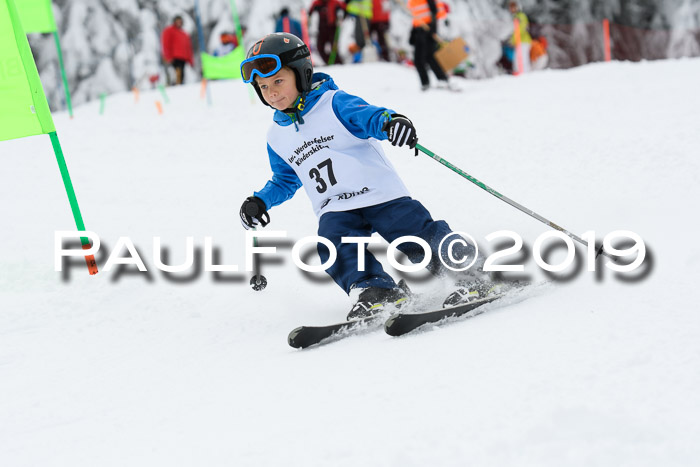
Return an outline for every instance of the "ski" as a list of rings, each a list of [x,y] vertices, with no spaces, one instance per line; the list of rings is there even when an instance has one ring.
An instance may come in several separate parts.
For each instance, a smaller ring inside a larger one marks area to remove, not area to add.
[[[386,319],[392,311],[397,309],[390,305],[388,309],[377,314],[363,318],[354,319],[324,326],[302,326],[295,329],[288,335],[288,342],[291,347],[303,349],[314,345],[334,342],[343,338],[381,329]],[[401,279],[398,284],[398,287],[404,290],[411,298],[412,307],[421,300],[421,294],[413,294],[408,287],[405,280]]]
[[[511,305],[528,298],[539,288],[547,286],[547,282],[539,284],[518,287],[502,293],[492,295],[460,305],[423,312],[414,313],[413,310],[429,308],[423,299],[422,294],[414,295],[414,302],[406,309],[386,311],[373,316],[322,326],[302,326],[295,329],[288,335],[288,342],[291,347],[302,349],[312,346],[325,344],[349,337],[377,330],[383,326],[386,333],[392,336],[399,336],[409,333],[426,324],[436,323],[449,318],[454,318],[466,315],[485,305],[507,297],[501,305]]]
[[[507,294],[498,294],[457,306],[431,311],[419,313],[397,313],[390,317],[385,323],[384,329],[386,333],[392,336],[400,336],[408,333],[426,324],[439,322],[443,319],[462,316],[482,306],[495,301],[505,296]]]
[[[321,326],[301,326],[288,333],[288,343],[291,347],[302,349],[317,345],[330,343],[348,337],[379,329],[383,326],[388,334],[395,336],[401,335],[411,331],[424,324],[439,321],[444,318],[454,316],[460,316],[467,313],[480,306],[502,297],[504,295],[498,295],[473,301],[466,304],[431,312],[413,313],[399,313],[392,316],[387,320],[387,313],[381,313],[374,316]]]
[[[363,331],[376,329],[380,329],[383,323],[386,315],[380,314],[374,316],[342,322],[334,324],[322,326],[302,326],[295,329],[288,334],[288,342],[291,347],[303,349],[318,344],[330,342],[361,333]]]

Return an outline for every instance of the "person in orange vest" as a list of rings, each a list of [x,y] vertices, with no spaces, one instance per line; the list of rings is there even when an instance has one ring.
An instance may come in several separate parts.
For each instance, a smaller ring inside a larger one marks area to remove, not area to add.
[[[376,40],[381,49],[380,56],[383,61],[390,61],[388,47],[386,39],[386,35],[389,29],[390,11],[389,0],[373,0],[373,15],[369,27],[371,37]]]
[[[162,46],[162,53],[164,60],[168,65],[172,65],[175,70],[176,79],[174,84],[179,85],[184,83],[184,73],[185,63],[189,63],[193,67],[193,52],[190,37],[182,28],[183,24],[183,18],[178,15],[173,19],[173,23],[163,30],[161,38]]]
[[[413,26],[410,37],[409,43],[414,46],[414,61],[421,83],[421,90],[426,91],[430,86],[430,80],[428,74],[428,67],[433,71],[439,82],[439,87],[451,88],[446,74],[434,57],[434,52],[439,48],[435,38],[437,34],[437,20],[446,17],[446,11],[443,3],[432,0],[409,0],[408,5],[413,17]]]

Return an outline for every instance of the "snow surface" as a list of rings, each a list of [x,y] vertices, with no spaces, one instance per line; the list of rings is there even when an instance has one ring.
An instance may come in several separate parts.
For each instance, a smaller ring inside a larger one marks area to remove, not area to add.
[[[599,279],[585,269],[520,303],[453,324],[397,339],[378,331],[302,352],[287,347],[286,334],[298,325],[328,323],[343,319],[350,305],[341,290],[321,274],[304,275],[291,263],[291,243],[316,232],[316,220],[304,193],[271,211],[271,229],[288,231],[288,239],[279,241],[279,259],[262,265],[269,284],[264,293],[251,290],[248,272],[165,274],[154,268],[152,237],[160,236],[170,264],[183,263],[186,236],[192,236],[200,254],[207,235],[221,253],[217,263],[244,265],[244,232],[238,221],[239,203],[270,176],[264,140],[271,114],[240,82],[213,82],[211,107],[201,98],[198,84],[170,90],[164,116],[156,112],[157,91],[110,96],[102,116],[97,102],[78,107],[72,120],[63,112],[54,116],[87,228],[101,235],[101,266],[122,235],[132,239],[150,272],[129,266],[89,276],[80,257],[62,274],[53,270],[54,231],[75,229],[47,135],[0,143],[0,217],[0,466],[21,466],[362,465],[403,466],[450,465],[624,466],[695,465],[700,455],[700,317],[697,312],[700,251],[697,240],[698,160],[699,59],[670,61],[595,64],[574,69],[463,83],[463,93],[419,92],[416,71],[389,64],[335,67],[331,71],[341,88],[410,116],[418,129],[421,143],[497,190],[576,233],[595,230],[600,238],[617,228],[636,232],[646,241],[650,256],[643,279],[626,283],[604,268]],[[426,157],[383,144],[407,185],[432,213],[483,242],[488,233],[505,229],[520,233],[531,252],[535,239],[548,229]],[[410,275],[409,285],[422,292],[439,286]],[[543,276],[528,252],[525,270],[536,278]]]

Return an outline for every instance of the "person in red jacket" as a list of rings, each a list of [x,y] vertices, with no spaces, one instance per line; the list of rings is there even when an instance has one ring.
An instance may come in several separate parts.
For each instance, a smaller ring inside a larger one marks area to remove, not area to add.
[[[331,55],[334,55],[334,64],[341,64],[342,60],[337,52],[337,36],[336,32],[339,27],[339,22],[338,13],[345,11],[346,6],[344,2],[337,0],[315,0],[312,4],[309,11],[309,17],[315,12],[319,14],[318,32],[316,44],[317,49],[323,60],[329,65]]]
[[[176,77],[176,86],[184,83],[184,71],[185,63],[189,63],[193,67],[193,53],[190,36],[182,28],[183,24],[183,20],[181,16],[176,16],[173,20],[172,24],[163,30],[161,39],[162,43],[162,52],[164,60],[167,64],[174,66]]]
[[[390,10],[389,0],[373,0],[373,16],[369,26],[370,34],[378,43],[381,49],[380,56],[383,61],[390,61],[389,53],[386,36],[389,30]]]

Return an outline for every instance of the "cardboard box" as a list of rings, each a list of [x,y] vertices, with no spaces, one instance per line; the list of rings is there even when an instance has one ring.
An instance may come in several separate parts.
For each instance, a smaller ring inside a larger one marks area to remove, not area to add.
[[[468,57],[468,53],[465,51],[467,46],[464,40],[460,37],[459,37],[443,45],[434,54],[434,56],[445,72],[451,71]]]

